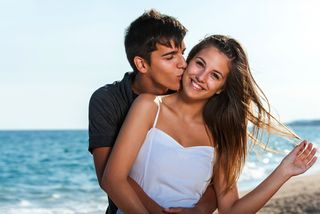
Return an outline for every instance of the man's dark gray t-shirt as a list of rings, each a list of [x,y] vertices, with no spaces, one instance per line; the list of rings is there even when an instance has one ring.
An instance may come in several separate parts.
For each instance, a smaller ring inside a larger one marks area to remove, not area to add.
[[[134,100],[138,96],[132,92],[131,84],[134,77],[134,73],[126,73],[121,81],[117,81],[112,84],[108,84],[96,90],[91,97],[89,105],[89,146],[88,150],[92,153],[93,149],[101,147],[113,147],[115,141],[129,109]],[[106,212],[108,214],[112,214],[116,213],[117,209],[116,205],[108,197],[109,206]]]

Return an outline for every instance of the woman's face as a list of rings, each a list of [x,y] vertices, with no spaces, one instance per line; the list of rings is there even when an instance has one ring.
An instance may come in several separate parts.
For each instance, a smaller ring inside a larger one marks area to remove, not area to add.
[[[230,61],[226,55],[225,55],[216,48],[212,46],[203,49],[197,54],[195,56],[189,63],[184,74],[182,83],[184,92],[188,97],[196,99],[207,99],[217,93],[220,93],[226,80],[229,73],[229,63]]]

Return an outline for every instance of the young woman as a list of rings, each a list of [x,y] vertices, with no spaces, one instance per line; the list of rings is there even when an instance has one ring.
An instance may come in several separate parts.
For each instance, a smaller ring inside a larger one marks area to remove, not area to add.
[[[197,202],[208,185],[212,183],[217,195],[218,210],[222,213],[256,213],[290,177],[303,173],[315,163],[316,159],[315,155],[316,151],[311,144],[304,141],[294,148],[268,178],[246,196],[239,198],[236,183],[246,158],[248,137],[256,143],[261,135],[260,130],[273,131],[292,137],[298,137],[274,122],[273,118],[263,104],[267,100],[255,82],[251,74],[245,52],[237,41],[229,37],[218,35],[213,35],[204,39],[192,49],[187,59],[188,65],[182,79],[182,88],[177,93],[161,97],[145,94],[137,98],[130,110],[119,134],[103,177],[103,183],[107,187],[109,195],[124,213],[144,213],[148,212],[129,183],[127,177],[132,177],[142,188],[147,195],[162,207],[192,207]],[[251,133],[248,132],[248,123],[252,124]]]

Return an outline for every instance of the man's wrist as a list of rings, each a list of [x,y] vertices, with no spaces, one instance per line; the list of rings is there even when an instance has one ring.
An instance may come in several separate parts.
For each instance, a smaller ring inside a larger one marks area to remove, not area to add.
[[[204,208],[206,207],[202,207],[201,204],[199,205],[197,205],[194,207],[193,208],[194,213],[199,214],[207,214],[208,213],[206,209]]]

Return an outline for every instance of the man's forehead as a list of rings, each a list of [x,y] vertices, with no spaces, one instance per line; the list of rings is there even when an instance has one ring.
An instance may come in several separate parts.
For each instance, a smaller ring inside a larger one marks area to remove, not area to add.
[[[179,49],[184,50],[186,48],[185,45],[184,41],[183,40],[180,44],[176,44],[174,40],[170,40],[167,44],[156,43],[156,49],[170,49],[181,50]]]

